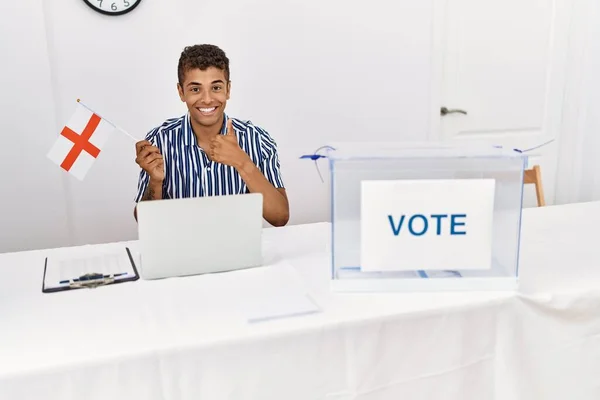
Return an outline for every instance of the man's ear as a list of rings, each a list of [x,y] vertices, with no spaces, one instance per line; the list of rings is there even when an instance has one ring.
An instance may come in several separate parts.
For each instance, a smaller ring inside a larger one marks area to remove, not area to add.
[[[227,86],[227,100],[231,99],[230,98],[231,88],[231,81],[228,81]]]
[[[179,83],[177,83],[177,88],[181,102],[185,102],[183,91],[183,89]]]

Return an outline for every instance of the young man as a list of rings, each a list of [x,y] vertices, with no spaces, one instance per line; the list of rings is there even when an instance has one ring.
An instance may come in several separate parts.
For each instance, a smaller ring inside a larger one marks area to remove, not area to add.
[[[276,143],[266,131],[250,122],[228,117],[224,112],[231,88],[229,62],[224,52],[216,46],[206,44],[186,47],[179,58],[177,87],[181,101],[186,103],[189,112],[184,116],[168,120],[148,133],[145,139],[136,143],[136,162],[142,169],[139,178],[136,202],[149,200],[239,194],[250,192],[260,192],[263,196],[263,216],[273,227],[287,224],[289,217],[289,205],[281,175]]]

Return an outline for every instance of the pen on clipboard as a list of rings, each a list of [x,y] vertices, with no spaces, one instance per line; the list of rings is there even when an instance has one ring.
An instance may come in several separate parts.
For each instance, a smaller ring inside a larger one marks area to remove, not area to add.
[[[89,277],[83,279],[77,278],[73,279],[73,282],[76,282],[93,279],[101,279],[110,278],[112,276],[111,275],[104,275],[98,274],[97,276]],[[127,273],[119,273],[112,275],[113,278],[114,278],[127,275]],[[71,280],[62,280],[58,283],[61,284],[66,284],[70,283]]]

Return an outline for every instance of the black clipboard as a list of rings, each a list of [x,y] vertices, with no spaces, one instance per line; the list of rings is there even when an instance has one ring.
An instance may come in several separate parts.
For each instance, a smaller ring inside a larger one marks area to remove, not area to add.
[[[95,276],[97,274],[87,274],[76,278],[76,282],[71,282],[62,286],[56,287],[46,288],[45,285],[48,262],[48,257],[45,258],[44,267],[44,271],[42,279],[42,293],[52,293],[85,288],[93,288],[127,282],[137,281],[139,278],[139,274],[129,247],[125,247],[134,275],[133,276],[120,279],[112,277]]]

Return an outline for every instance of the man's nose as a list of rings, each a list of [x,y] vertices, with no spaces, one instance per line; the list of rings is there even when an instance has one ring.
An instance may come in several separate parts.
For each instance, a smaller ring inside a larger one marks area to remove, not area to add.
[[[206,91],[202,93],[201,97],[201,101],[206,104],[210,104],[212,100],[211,95],[209,91]]]

